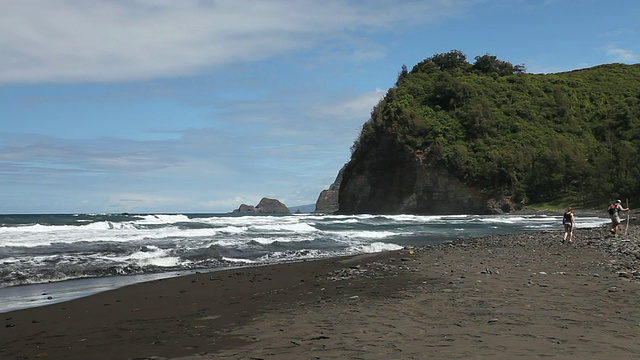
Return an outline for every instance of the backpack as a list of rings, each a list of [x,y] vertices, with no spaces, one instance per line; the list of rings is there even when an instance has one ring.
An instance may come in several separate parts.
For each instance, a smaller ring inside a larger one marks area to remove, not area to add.
[[[570,212],[565,212],[564,215],[563,220],[563,224],[570,224],[572,220],[572,217]]]
[[[614,215],[616,213],[617,209],[617,205],[618,204],[615,203],[611,204],[608,210],[609,214],[610,215]]]

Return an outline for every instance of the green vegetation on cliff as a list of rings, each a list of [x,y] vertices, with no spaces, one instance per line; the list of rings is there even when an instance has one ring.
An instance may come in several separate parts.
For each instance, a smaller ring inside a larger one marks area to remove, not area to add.
[[[631,198],[640,193],[640,65],[613,64],[556,74],[528,74],[522,65],[513,65],[490,55],[477,56],[474,63],[468,62],[465,55],[457,50],[427,58],[408,71],[404,65],[395,85],[374,108],[352,150],[352,162],[364,156],[381,135],[394,137],[402,146],[433,163],[443,166],[468,185],[495,195],[509,195],[517,202],[538,203],[562,199],[577,204],[600,204],[614,197]]]

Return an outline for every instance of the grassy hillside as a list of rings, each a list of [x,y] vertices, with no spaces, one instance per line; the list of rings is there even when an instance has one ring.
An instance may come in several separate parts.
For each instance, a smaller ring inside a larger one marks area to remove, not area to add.
[[[365,155],[381,134],[392,134],[406,149],[443,165],[467,184],[496,195],[507,195],[529,204],[559,201],[587,205],[606,203],[613,198],[635,198],[640,191],[640,65],[609,64],[565,73],[539,75],[526,73],[523,65],[513,65],[489,55],[476,57],[473,63],[468,62],[465,55],[457,50],[448,53],[435,55],[415,65],[410,71],[404,65],[395,85],[372,111],[352,149],[352,160]]]

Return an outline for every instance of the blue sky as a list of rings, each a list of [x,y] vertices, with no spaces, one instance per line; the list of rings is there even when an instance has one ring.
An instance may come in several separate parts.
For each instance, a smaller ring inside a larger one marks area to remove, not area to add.
[[[475,56],[490,54],[514,64],[523,64],[530,73],[555,73],[615,62],[631,64],[640,62],[640,2],[583,0],[367,0],[217,0],[0,0],[0,213],[193,212],[230,212],[242,203],[256,205],[262,197],[277,198],[290,207],[314,203],[320,192],[332,183],[339,169],[349,160],[351,147],[372,108],[394,83],[403,64],[410,68],[416,63],[435,54],[460,49],[471,63]]]

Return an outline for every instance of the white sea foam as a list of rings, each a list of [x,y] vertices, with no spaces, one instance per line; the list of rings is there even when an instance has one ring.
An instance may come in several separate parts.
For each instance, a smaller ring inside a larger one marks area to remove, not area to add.
[[[444,216],[426,216],[404,215],[378,216],[371,215],[341,216],[301,216],[277,217],[269,216],[188,218],[184,215],[148,215],[142,220],[115,222],[104,221],[74,225],[42,225],[38,224],[22,226],[0,227],[0,246],[27,247],[47,246],[55,243],[96,242],[136,242],[169,239],[184,239],[207,238],[213,241],[219,240],[228,245],[245,242],[241,237],[248,236],[267,239],[277,234],[295,235],[290,241],[307,240],[298,236],[307,233],[346,239],[377,239],[407,235],[406,231],[418,231],[427,234],[443,231],[429,226],[454,226],[449,231],[466,232],[467,226],[455,226],[468,223],[486,224],[489,228],[500,229],[502,225],[517,226],[528,229],[549,229],[560,228],[560,217],[540,216],[476,216],[472,215]],[[577,227],[583,228],[600,226],[610,221],[605,218],[585,218],[577,218]],[[376,226],[401,226],[409,223],[412,227],[424,225],[424,229],[375,230]],[[346,224],[347,228],[325,231],[317,230],[320,223],[324,227]],[[187,228],[175,226],[177,222],[202,224],[206,227]],[[364,221],[372,230],[361,230],[349,229],[350,225],[362,227]],[[236,241],[223,239],[231,235],[240,237]],[[263,240],[267,242],[274,240]]]
[[[314,227],[304,223],[296,223],[284,224],[269,224],[253,226],[251,228],[261,231],[273,231],[302,232],[313,232],[318,230]]]
[[[249,264],[253,264],[257,263],[256,261],[248,259],[232,258],[224,257],[221,259],[227,262],[236,263]]]
[[[526,218],[517,216],[492,216],[488,217],[480,218],[475,218],[478,220],[485,223],[498,223],[513,224],[524,221]],[[527,220],[531,221],[531,219],[527,219]]]
[[[52,231],[24,231],[16,233],[0,233],[0,246],[9,246],[32,247],[51,245],[55,243],[94,242],[134,242],[149,239],[214,237],[222,230],[213,228],[189,229],[183,229],[172,226],[157,228],[140,229],[132,226],[126,223],[121,223],[116,227],[110,228],[103,223],[94,223],[94,224],[75,227],[67,227],[64,229],[58,229],[52,226]],[[241,233],[247,229],[240,229],[228,228],[223,230],[228,233]]]
[[[0,234],[5,233],[22,233],[27,232],[36,233],[62,231],[73,229],[77,228],[77,226],[58,226],[48,225],[34,224],[32,225],[27,225],[11,227],[0,227]]]
[[[156,215],[148,215],[144,216],[142,220],[135,221],[141,224],[173,224],[181,222],[191,222],[191,220],[188,216],[180,214],[173,215],[169,214],[160,214]]]
[[[451,218],[457,217],[459,216],[451,215],[444,216],[440,215],[429,215],[431,216],[423,215],[410,215],[407,214],[403,215],[394,215],[390,216],[390,215],[384,216],[393,221],[410,222],[414,222],[425,223],[442,220],[444,217]],[[459,218],[464,218],[469,215],[460,215]]]
[[[267,263],[275,261],[281,262],[282,261],[289,261],[309,259],[314,259],[323,258],[330,255],[328,253],[315,249],[305,249],[301,250],[280,252],[282,251],[272,252],[259,258],[258,261],[260,263]]]
[[[338,220],[333,221],[334,224],[351,224],[358,223],[359,221],[358,219],[352,218],[348,218],[350,219]]]
[[[370,244],[364,244],[356,246],[355,248],[357,252],[368,253],[374,253],[386,251],[394,251],[402,249],[403,247],[396,244],[379,242],[375,242]]]
[[[336,238],[351,239],[379,239],[391,237],[398,235],[398,232],[384,231],[355,231],[348,230],[350,231],[329,231],[326,233],[333,234]]]
[[[602,226],[611,222],[609,219],[601,218],[577,218],[576,221],[576,228],[593,228]],[[561,222],[560,217],[557,222]],[[622,220],[625,221],[627,220]]]
[[[96,255],[95,258],[98,259],[106,260],[113,263],[130,264],[141,265],[139,266],[152,265],[164,267],[178,266],[181,262],[180,257],[172,256],[170,249],[161,249],[155,246],[147,246],[145,248],[127,255],[122,256],[114,255]]]
[[[221,233],[236,234],[247,232],[250,229],[246,226],[224,226],[226,227],[216,228],[217,231]]]
[[[261,244],[272,244],[276,242],[284,243],[293,242],[298,242],[306,240],[310,240],[308,238],[298,237],[293,238],[295,237],[275,236],[277,237],[251,237],[250,240]]]

